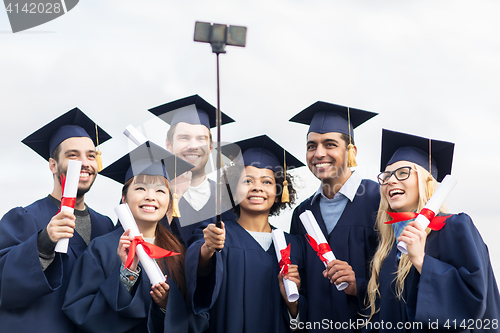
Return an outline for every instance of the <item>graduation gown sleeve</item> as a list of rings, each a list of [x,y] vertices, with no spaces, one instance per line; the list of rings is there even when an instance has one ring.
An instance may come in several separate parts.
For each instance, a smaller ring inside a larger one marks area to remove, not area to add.
[[[86,332],[132,332],[145,330],[151,299],[149,295],[150,286],[149,279],[142,271],[138,280],[130,293],[120,280],[119,273],[121,261],[116,251],[123,229],[121,228],[105,236],[98,238],[90,244],[88,248],[76,262],[69,283],[63,307],[64,313],[80,328]]]
[[[2,219],[0,226],[0,307],[4,309],[13,309],[25,307],[41,297],[48,294],[61,287],[63,274],[61,258],[58,254],[48,269],[44,272],[40,263],[37,245],[37,234],[44,227],[38,226],[34,216],[20,206],[8,212]]]
[[[413,321],[422,322],[426,325],[430,322],[437,323],[440,329],[444,329],[447,322],[452,329],[455,321],[457,330],[475,331],[481,321],[482,326],[495,319],[500,321],[500,298],[496,281],[493,272],[487,248],[468,214],[462,213],[448,218],[445,227],[439,231],[429,234],[426,244],[426,252],[421,274],[412,269],[407,306],[409,319]],[[488,331],[492,332],[490,323]],[[464,327],[460,327],[460,323],[464,323]]]

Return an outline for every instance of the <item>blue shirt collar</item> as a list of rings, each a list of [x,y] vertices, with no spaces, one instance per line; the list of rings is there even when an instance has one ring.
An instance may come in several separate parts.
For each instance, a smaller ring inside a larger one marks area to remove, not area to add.
[[[362,180],[358,173],[357,174],[354,170],[351,175],[343,185],[339,191],[334,195],[334,199],[338,198],[341,194],[347,198],[352,202],[353,201]],[[312,198],[312,201],[316,200],[321,194],[325,199],[330,200],[326,197],[323,191],[322,185],[321,183],[319,188]]]

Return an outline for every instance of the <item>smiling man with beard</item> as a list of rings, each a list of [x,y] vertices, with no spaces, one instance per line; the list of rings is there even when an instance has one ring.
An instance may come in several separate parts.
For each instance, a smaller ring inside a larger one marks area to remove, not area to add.
[[[376,113],[350,108],[344,106],[318,101],[294,116],[291,121],[310,125],[307,135],[306,158],[309,169],[322,182],[316,193],[301,203],[294,211],[291,224],[291,234],[303,235],[307,234],[298,216],[306,210],[310,210],[314,215],[328,243],[337,259],[330,262],[325,271],[325,266],[311,246],[304,241],[304,249],[306,253],[305,275],[301,276],[308,303],[307,321],[314,327],[325,320],[338,324],[347,332],[357,332],[356,328],[349,324],[359,319],[360,307],[363,303],[369,271],[368,265],[377,245],[377,239],[374,226],[380,198],[378,183],[361,178],[358,172],[351,171],[351,167],[356,166],[355,159],[357,148],[354,144],[353,129],[376,115]],[[350,285],[342,291],[338,291],[335,285],[346,282]]]
[[[76,327],[64,314],[61,309],[64,296],[73,265],[77,258],[86,248],[91,239],[102,235],[114,229],[114,225],[110,219],[90,209],[84,202],[84,196],[90,189],[98,173],[98,152],[94,144],[110,139],[109,135],[77,108],[74,108],[25,138],[23,142],[48,161],[53,176],[54,186],[51,194],[26,207],[18,207],[11,210],[0,220],[0,322],[6,331],[32,332],[39,331],[62,332],[76,332]],[[63,190],[61,184],[61,175],[66,173],[69,160],[77,160],[82,162],[74,214],[65,211],[59,212]],[[55,244],[62,238],[70,238],[67,253],[55,253]]]
[[[158,106],[148,110],[170,125],[166,139],[166,149],[178,157],[195,166],[191,171],[178,176],[172,183],[172,190],[174,194],[174,206],[178,202],[180,217],[171,220],[170,227],[173,233],[186,245],[194,230],[198,228],[202,221],[212,218],[216,215],[215,196],[215,182],[209,179],[206,172],[206,166],[213,148],[213,142],[210,128],[216,127],[216,108],[198,95],[193,95]],[[232,220],[235,216],[231,209],[231,203],[222,201],[222,220]],[[221,111],[222,116],[221,125],[235,121]]]

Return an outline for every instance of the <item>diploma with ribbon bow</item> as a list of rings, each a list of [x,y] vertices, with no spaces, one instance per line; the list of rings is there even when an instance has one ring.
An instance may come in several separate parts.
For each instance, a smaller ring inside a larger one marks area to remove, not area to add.
[[[388,222],[390,223],[394,223],[405,220],[413,219],[413,218],[425,228],[429,227],[434,230],[439,230],[444,226],[446,218],[450,216],[437,217],[435,216],[439,211],[444,202],[457,183],[456,179],[450,175],[447,175],[436,190],[425,206],[418,215],[415,213],[408,212],[398,213],[389,213],[395,220]],[[397,245],[398,250],[406,254],[408,253],[407,246],[405,242],[400,241]]]
[[[280,273],[285,276],[288,272],[288,267],[291,263],[290,258],[290,250],[291,244],[286,245],[285,237],[283,231],[275,228],[272,232],[272,237],[277,257],[280,267]],[[299,296],[297,286],[294,282],[287,279],[283,279],[285,289],[287,296],[288,302],[294,302],[298,300]]]
[[[139,257],[139,259],[150,281],[151,285],[155,285],[165,281],[166,280],[163,273],[157,263],[151,258],[160,258],[162,257],[178,255],[179,253],[166,250],[144,241],[141,235],[134,218],[127,204],[121,204],[114,209],[121,223],[124,230],[130,229],[130,236],[135,237],[130,247],[125,267],[130,267],[134,258],[136,252]]]
[[[305,210],[299,217],[307,232],[306,238],[311,246],[317,253],[318,256],[323,262],[326,268],[328,263],[336,259],[319,226],[314,216],[311,211]],[[340,291],[348,287],[349,284],[347,282],[343,282],[335,286]]]
[[[70,160],[69,159],[66,174],[67,175],[61,174],[61,179],[62,195],[60,208],[58,212],[63,211],[68,211],[73,213],[76,201],[76,197],[77,193],[82,163],[81,161],[74,160]],[[58,240],[55,248],[55,252],[63,253],[67,253],[69,242],[69,238],[62,238]]]

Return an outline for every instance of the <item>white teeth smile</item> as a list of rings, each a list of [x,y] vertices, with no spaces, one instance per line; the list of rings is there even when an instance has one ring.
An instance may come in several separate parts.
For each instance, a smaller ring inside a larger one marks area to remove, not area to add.
[[[84,178],[89,177],[90,174],[87,172],[81,172],[80,175],[81,178]]]
[[[332,164],[330,163],[322,163],[314,165],[317,167],[315,168],[321,168],[326,167]]]
[[[265,199],[261,197],[249,197],[249,200],[252,201],[264,201]]]
[[[141,206],[141,210],[142,209],[146,211],[150,211],[151,212],[156,210],[156,207],[152,206]]]
[[[390,191],[389,192],[390,197],[393,197],[395,195],[402,194],[406,193],[403,190],[399,189],[394,189]]]

